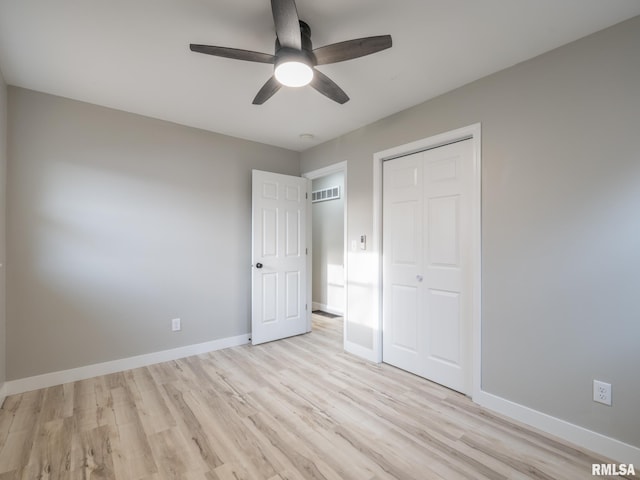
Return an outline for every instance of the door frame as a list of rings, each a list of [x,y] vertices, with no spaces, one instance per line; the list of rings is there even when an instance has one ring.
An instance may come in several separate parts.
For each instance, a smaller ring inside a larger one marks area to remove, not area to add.
[[[346,341],[347,315],[348,309],[347,302],[348,298],[347,291],[348,286],[347,279],[347,228],[348,224],[347,219],[348,214],[347,203],[347,162],[343,161],[318,169],[308,172],[302,174],[302,177],[312,181],[315,179],[339,172],[343,172],[343,190],[341,193],[343,197],[343,218],[344,226],[343,230],[344,236],[343,241],[344,285],[343,292],[344,296],[343,303],[344,307],[343,318],[343,339],[346,349]],[[313,273],[312,269],[313,259],[313,243],[312,228],[313,224],[312,209],[312,204],[310,200],[307,205],[308,210],[307,215],[307,243],[309,247],[309,254],[307,257],[307,295],[310,306],[313,302],[312,295],[312,285]],[[311,315],[312,309],[310,307],[308,317],[308,331],[311,331]]]
[[[373,222],[372,251],[377,253],[377,260],[374,265],[374,322],[375,330],[372,356],[378,363],[382,363],[382,287],[383,283],[382,258],[382,242],[383,238],[382,221],[383,205],[382,201],[383,163],[388,160],[468,139],[472,141],[473,157],[472,176],[472,224],[471,228],[472,242],[472,259],[471,274],[473,279],[472,296],[472,315],[471,350],[469,358],[471,359],[471,394],[472,398],[481,392],[481,197],[481,123],[471,125],[429,137],[375,153],[373,157]]]

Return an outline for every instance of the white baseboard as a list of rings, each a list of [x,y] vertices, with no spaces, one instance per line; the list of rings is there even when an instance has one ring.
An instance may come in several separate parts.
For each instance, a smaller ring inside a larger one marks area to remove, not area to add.
[[[245,334],[177,348],[121,359],[60,371],[48,373],[16,380],[7,381],[0,390],[0,399],[2,394],[7,396],[94,377],[123,371],[210,352],[226,348],[243,345],[249,343],[250,334]]]
[[[486,392],[482,391],[474,393],[473,401],[488,409],[533,427],[544,432],[555,436],[596,453],[607,457],[619,463],[640,465],[640,448],[628,444],[546,414]]]
[[[312,310],[319,310],[336,315],[340,316],[344,316],[344,312],[342,310],[317,302],[312,302]]]

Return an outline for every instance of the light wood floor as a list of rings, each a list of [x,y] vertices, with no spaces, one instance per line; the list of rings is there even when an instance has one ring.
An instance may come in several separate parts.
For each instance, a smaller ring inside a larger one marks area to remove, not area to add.
[[[0,411],[0,479],[202,479],[448,479],[583,479],[591,478],[591,464],[603,460],[490,414],[461,395],[387,365],[373,365],[341,352],[342,319],[329,319],[314,315],[314,333],[260,346],[244,346],[8,397]]]

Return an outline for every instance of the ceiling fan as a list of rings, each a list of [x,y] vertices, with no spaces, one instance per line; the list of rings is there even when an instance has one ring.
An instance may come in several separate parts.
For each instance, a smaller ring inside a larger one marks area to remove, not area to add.
[[[190,51],[217,56],[254,62],[274,64],[274,74],[259,91],[253,101],[254,105],[261,105],[274,95],[283,86],[299,87],[309,84],[316,90],[337,103],[343,104],[350,100],[348,96],[335,82],[315,68],[315,66],[340,62],[365,56],[392,47],[392,40],[390,35],[373,36],[341,42],[314,49],[312,47],[310,27],[298,17],[295,0],[271,0],[271,4],[276,33],[275,51],[274,55],[247,50],[224,47],[194,44],[190,44]]]

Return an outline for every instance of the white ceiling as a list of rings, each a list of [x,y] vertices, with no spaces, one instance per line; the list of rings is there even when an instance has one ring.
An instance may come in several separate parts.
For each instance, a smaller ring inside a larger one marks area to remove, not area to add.
[[[455,88],[636,15],[640,15],[640,0],[297,0],[299,17],[310,25],[314,47],[366,36],[392,34],[394,44],[391,49],[352,61],[319,67],[346,91],[352,99],[342,107],[308,87],[281,90],[261,107],[252,105],[252,99],[272,73],[272,65],[238,61],[189,52],[189,43],[218,45],[273,53],[275,35],[269,0],[0,0],[0,69],[9,84],[300,151],[360,127]],[[313,133],[312,141],[299,135]]]

